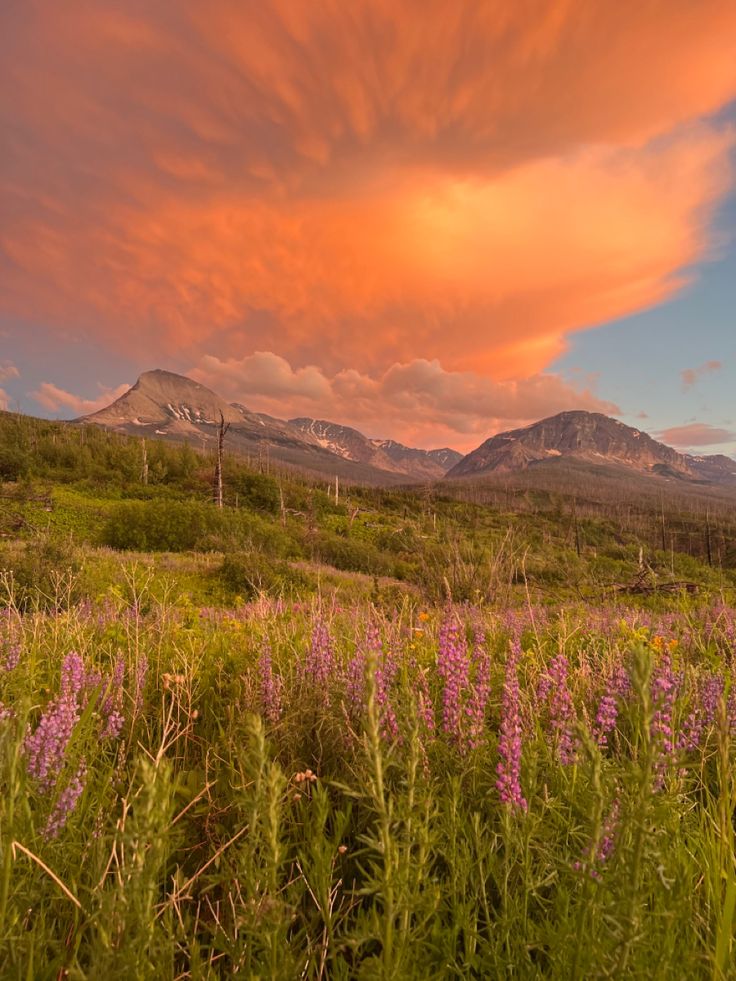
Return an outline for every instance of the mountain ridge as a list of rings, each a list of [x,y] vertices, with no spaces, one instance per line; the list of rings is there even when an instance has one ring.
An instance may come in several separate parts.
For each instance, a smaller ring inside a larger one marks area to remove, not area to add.
[[[447,479],[487,476],[491,474],[518,471],[553,461],[572,460],[610,464],[644,473],[693,481],[736,484],[736,462],[723,455],[697,456],[682,453],[656,440],[644,431],[602,414],[570,409],[526,426],[493,435],[451,468],[446,475]]]
[[[429,479],[438,479],[445,475],[450,466],[462,459],[462,454],[448,448],[426,450],[409,447],[394,440],[369,438],[355,428],[324,420],[307,417],[298,417],[288,420],[291,424],[317,439],[322,445],[341,456],[365,462],[384,470]]]
[[[391,484],[485,477],[495,473],[517,472],[547,464],[577,461],[601,465],[606,464],[647,475],[696,483],[736,485],[736,461],[722,454],[710,455],[683,454],[646,433],[604,414],[570,409],[525,426],[493,435],[465,456],[449,448],[427,450],[409,447],[394,440],[370,438],[352,427],[308,416],[285,420],[251,410],[242,402],[229,402],[193,379],[162,369],[143,372],[134,385],[109,406],[76,420],[139,436],[199,442],[203,448],[215,444],[220,418],[229,423],[228,448],[240,454],[261,456],[304,469],[369,484]]]

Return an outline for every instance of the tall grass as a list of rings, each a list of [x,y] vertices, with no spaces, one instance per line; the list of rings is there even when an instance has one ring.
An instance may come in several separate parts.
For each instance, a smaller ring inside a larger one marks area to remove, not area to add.
[[[621,609],[556,613],[443,607],[418,613],[406,605],[391,621],[369,607],[340,610],[259,600],[235,611],[203,612],[153,602],[140,582],[119,605],[20,614],[10,603],[0,622],[0,976],[11,978],[249,978],[674,977],[726,979],[735,975],[733,932],[736,906],[733,651],[735,612],[722,606],[693,616],[637,614]],[[498,741],[502,733],[520,734],[520,798],[503,799]],[[43,745],[53,764],[41,779],[30,747]],[[508,698],[511,656],[517,656],[518,702]],[[518,730],[502,718],[516,703]]]

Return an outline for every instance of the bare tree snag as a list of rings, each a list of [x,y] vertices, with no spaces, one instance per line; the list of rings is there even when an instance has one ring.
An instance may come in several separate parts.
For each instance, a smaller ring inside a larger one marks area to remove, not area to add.
[[[220,423],[218,433],[217,453],[213,484],[213,502],[219,508],[223,508],[223,493],[222,466],[224,442],[225,436],[230,427],[230,423],[225,423],[223,414],[220,411]]]

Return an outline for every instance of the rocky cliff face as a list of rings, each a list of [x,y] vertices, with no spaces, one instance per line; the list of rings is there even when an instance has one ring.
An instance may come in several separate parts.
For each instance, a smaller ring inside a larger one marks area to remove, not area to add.
[[[568,411],[540,421],[527,427],[495,435],[465,457],[449,471],[448,477],[458,477],[523,469],[540,462],[566,457],[593,462],[623,465],[644,472],[656,472],[660,468],[686,478],[697,479],[698,475],[690,458],[655,440],[647,434],[602,414],[579,411]]]

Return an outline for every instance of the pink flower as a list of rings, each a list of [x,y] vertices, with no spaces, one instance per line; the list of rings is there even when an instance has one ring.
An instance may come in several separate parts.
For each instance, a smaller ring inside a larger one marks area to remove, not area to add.
[[[499,758],[496,784],[501,801],[510,805],[514,808],[525,811],[528,805],[523,795],[520,781],[522,750],[522,730],[520,708],[520,694],[518,678],[518,663],[521,652],[519,642],[512,642],[507,662],[502,699],[502,711],[498,747]]]

